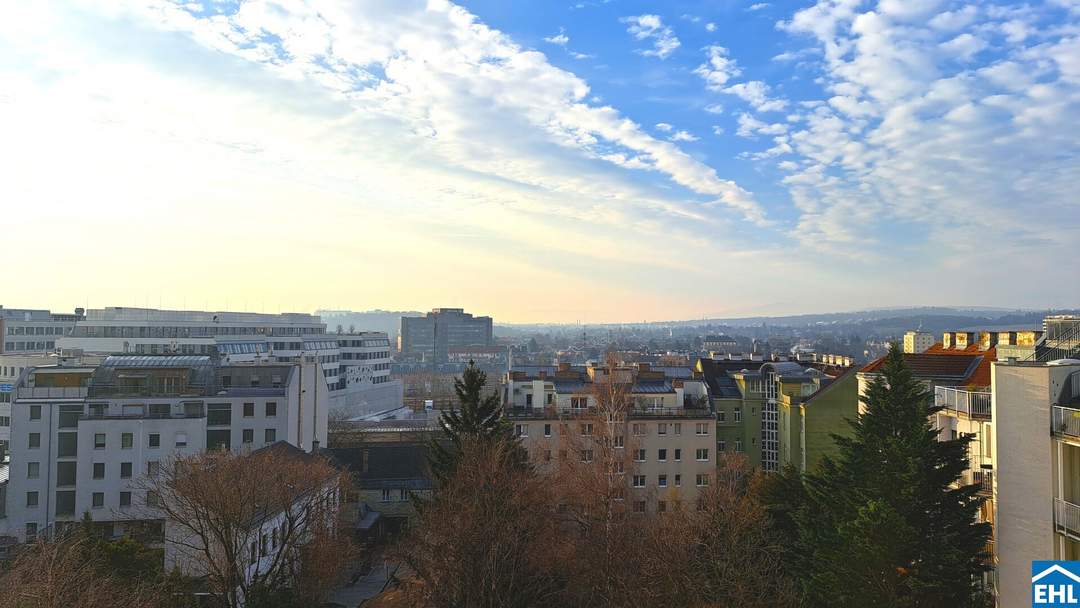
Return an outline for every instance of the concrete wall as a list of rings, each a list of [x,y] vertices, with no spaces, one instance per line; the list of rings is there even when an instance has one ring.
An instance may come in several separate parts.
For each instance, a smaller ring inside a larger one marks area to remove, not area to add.
[[[1031,560],[1054,559],[1053,500],[1053,443],[1049,430],[1051,417],[1049,384],[1052,368],[1043,366],[1005,365],[996,362],[992,367],[992,416],[994,423],[992,442],[994,454],[1006,455],[997,459],[995,481],[995,515],[997,539],[999,607],[1027,606],[1030,601],[1030,574]]]

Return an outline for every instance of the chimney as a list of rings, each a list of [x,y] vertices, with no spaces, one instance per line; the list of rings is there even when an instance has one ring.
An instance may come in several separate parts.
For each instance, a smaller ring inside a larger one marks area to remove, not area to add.
[[[558,371],[563,372],[569,371],[570,369],[570,363],[568,362],[561,362],[558,366]]]

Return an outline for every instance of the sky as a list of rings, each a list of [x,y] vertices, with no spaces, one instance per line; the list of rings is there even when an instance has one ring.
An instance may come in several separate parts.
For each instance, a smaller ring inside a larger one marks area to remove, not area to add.
[[[344,1],[101,0],[4,3],[0,17],[0,305],[67,311],[77,306],[142,306],[275,312],[326,309],[420,310],[456,306],[506,322],[613,322],[841,311],[898,305],[966,305],[1043,308],[1080,304],[1080,194],[1080,0],[994,3],[967,0],[667,1],[598,0]]]

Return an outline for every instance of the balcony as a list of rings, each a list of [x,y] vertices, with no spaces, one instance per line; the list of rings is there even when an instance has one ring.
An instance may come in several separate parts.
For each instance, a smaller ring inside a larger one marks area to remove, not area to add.
[[[17,399],[84,399],[87,395],[88,389],[85,387],[21,387],[17,389]]]
[[[991,392],[973,391],[951,387],[936,386],[934,391],[935,399],[935,405],[955,414],[974,419],[991,420]]]
[[[1058,406],[1053,406],[1052,411],[1052,432],[1059,436],[1076,440],[1080,440],[1080,409]]]
[[[971,483],[980,485],[979,486],[978,494],[982,496],[991,497],[993,493],[993,472],[986,470],[977,470],[972,472],[972,476]]]
[[[1080,506],[1061,499],[1055,499],[1054,504],[1054,520],[1055,530],[1062,534],[1075,539],[1080,540]]]

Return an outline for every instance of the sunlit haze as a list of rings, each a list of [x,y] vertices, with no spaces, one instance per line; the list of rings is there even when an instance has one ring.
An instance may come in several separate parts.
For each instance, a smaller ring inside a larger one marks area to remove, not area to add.
[[[506,322],[636,321],[848,310],[895,305],[1070,306],[1080,299],[1075,253],[1080,236],[1080,2],[1061,0],[1028,4],[932,0],[773,2],[714,0],[652,3],[629,1],[324,2],[107,0],[100,2],[10,2],[0,17],[0,229],[4,241],[1,304],[64,311],[77,307],[129,306],[270,312],[460,307]]]

